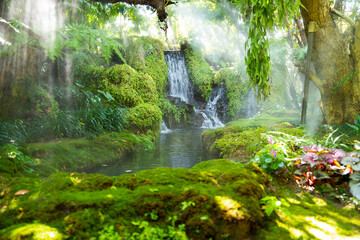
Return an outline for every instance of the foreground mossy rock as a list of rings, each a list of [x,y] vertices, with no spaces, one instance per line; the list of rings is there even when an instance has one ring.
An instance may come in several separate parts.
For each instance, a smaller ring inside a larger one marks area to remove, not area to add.
[[[167,83],[167,75],[168,77],[167,65],[164,56],[164,46],[161,41],[150,37],[135,37],[130,40],[129,44],[126,49],[126,55],[125,55],[127,63],[133,68],[140,73],[146,73],[150,75],[155,82],[157,91],[160,96],[164,95],[165,91],[165,87]]]
[[[187,236],[192,239],[243,239],[248,237],[256,231],[263,221],[263,217],[259,201],[265,194],[264,190],[269,181],[268,176],[254,164],[238,164],[225,160],[212,160],[203,162],[190,169],[176,168],[159,168],[117,177],[108,177],[101,175],[91,175],[75,173],[59,173],[45,179],[20,178],[2,179],[0,206],[0,236],[4,239],[23,239],[31,233],[18,230],[32,226],[35,222],[42,225],[45,230],[53,229],[54,234],[62,234],[64,238],[79,239],[87,239],[99,236],[99,232],[111,225],[120,236],[143,231],[133,224],[139,221],[147,221],[151,226],[155,226],[159,229],[165,229],[170,224],[168,220],[171,216],[176,227],[184,223]],[[28,190],[24,195],[19,194],[18,190]]]

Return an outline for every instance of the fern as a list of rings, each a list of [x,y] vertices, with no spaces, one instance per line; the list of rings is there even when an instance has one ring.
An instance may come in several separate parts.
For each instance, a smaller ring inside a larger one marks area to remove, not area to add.
[[[98,29],[94,29],[84,24],[67,24],[66,28],[65,47],[69,48],[73,52],[86,50],[92,53],[97,53],[101,55],[105,59],[108,64],[114,52],[116,53],[123,62],[126,62],[124,58],[119,49],[124,49],[123,45],[118,41],[114,38],[110,37],[106,30]]]

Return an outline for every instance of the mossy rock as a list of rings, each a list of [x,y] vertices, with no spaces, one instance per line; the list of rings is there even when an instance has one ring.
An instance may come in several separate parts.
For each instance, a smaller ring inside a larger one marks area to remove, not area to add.
[[[146,133],[153,134],[157,135],[160,131],[161,130],[161,126],[162,114],[160,109],[158,106],[146,103],[142,104],[135,106],[137,107],[131,108],[126,116],[126,118],[132,131],[136,132],[137,133]]]
[[[262,133],[263,134],[269,131],[276,131],[298,137],[303,137],[305,133],[304,129],[301,127],[296,127],[288,122],[286,121],[297,122],[299,116],[297,111],[268,111],[249,119],[241,119],[227,123],[225,127],[204,131],[201,136],[203,149],[203,152],[209,156],[214,157],[219,157],[236,160],[249,161],[254,155],[258,151],[267,143],[263,141]]]
[[[5,239],[16,239],[14,233],[24,226],[34,223],[43,224],[68,238],[86,239],[99,237],[99,232],[107,226],[114,226],[114,230],[121,236],[140,230],[133,223],[137,221],[147,221],[153,226],[164,229],[169,225],[168,218],[176,216],[175,227],[185,223],[185,229],[187,236],[191,239],[244,239],[253,234],[259,227],[264,219],[259,201],[265,194],[264,188],[269,184],[269,177],[259,168],[253,164],[236,164],[226,160],[213,160],[202,162],[191,169],[175,168],[160,168],[141,171],[135,174],[122,175],[118,177],[107,177],[95,174],[59,173],[44,179],[35,179],[22,177],[3,180],[0,204],[2,208],[0,216],[0,235]],[[27,189],[29,192],[23,195],[15,196],[16,191]],[[156,220],[150,218],[150,213],[157,216]]]
[[[156,104],[158,100],[158,94],[156,88],[155,82],[149,74],[134,70],[131,66],[124,64],[120,65],[115,65],[109,68],[92,66],[87,69],[83,75],[83,82],[87,88],[88,87],[108,92],[120,103],[126,106],[131,107],[147,102]]]
[[[167,84],[167,65],[164,56],[164,46],[160,40],[154,39],[150,37],[135,37],[129,40],[129,44],[126,49],[125,57],[128,64],[133,68],[140,73],[146,73],[150,75],[154,81],[156,86],[157,91],[160,97],[165,94],[165,88]]]
[[[156,87],[154,82],[150,75],[144,73],[140,73],[136,71],[128,65],[124,64],[122,65],[115,65],[105,71],[104,86],[104,90],[109,92],[116,100],[125,105],[129,107],[133,107],[139,104],[145,103],[147,102],[151,103],[156,104],[158,100],[158,95],[156,91]]]
[[[210,66],[206,61],[200,50],[194,48],[188,43],[181,45],[181,49],[185,54],[185,59],[188,71],[189,77],[195,89],[194,90],[199,90],[203,100],[207,101],[211,94],[214,77],[214,73],[212,68]],[[196,96],[196,91],[194,93]]]

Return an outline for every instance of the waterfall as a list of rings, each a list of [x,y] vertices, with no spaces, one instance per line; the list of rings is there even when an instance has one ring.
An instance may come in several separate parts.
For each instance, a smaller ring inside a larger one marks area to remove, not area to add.
[[[257,109],[257,99],[253,88],[251,87],[249,90],[247,97],[247,107],[246,118],[251,118],[256,115]]]
[[[225,92],[223,88],[215,88],[210,96],[208,101],[205,106],[203,110],[196,110],[196,112],[201,114],[203,116],[204,120],[203,124],[202,124],[201,128],[214,128],[223,127],[224,125],[220,120],[218,117],[217,110],[217,104],[219,100]]]
[[[165,54],[165,59],[168,65],[168,80],[170,87],[169,96],[179,98],[183,101],[187,103],[191,101],[192,96],[191,85],[188,77],[187,70],[185,62],[185,58],[182,52],[178,51],[165,51],[164,56]]]
[[[217,108],[218,102],[223,96],[224,98],[225,90],[222,88],[214,88],[212,93],[209,98],[206,104],[201,103],[194,98],[194,94],[192,90],[192,86],[189,79],[185,62],[185,58],[182,52],[178,51],[165,51],[164,53],[166,61],[168,65],[169,96],[179,98],[186,103],[192,105],[199,106],[203,105],[205,107],[194,107],[195,116],[196,115],[200,116],[201,120],[197,121],[197,126],[201,126],[201,128],[212,128],[223,127],[224,125],[220,120],[217,113]],[[165,129],[166,125],[162,124],[162,129]]]
[[[166,122],[162,121],[161,128],[161,133],[168,133],[172,132],[170,129],[169,130],[165,123]]]

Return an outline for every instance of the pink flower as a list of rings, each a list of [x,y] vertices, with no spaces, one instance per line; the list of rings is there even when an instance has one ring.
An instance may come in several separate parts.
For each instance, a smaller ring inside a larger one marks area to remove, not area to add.
[[[270,150],[270,152],[274,154],[274,158],[278,157],[277,156],[276,154],[277,152],[273,150]]]
[[[11,143],[15,143],[15,140],[10,140]]]
[[[272,139],[268,138],[268,142],[270,145],[274,144],[274,141]]]

